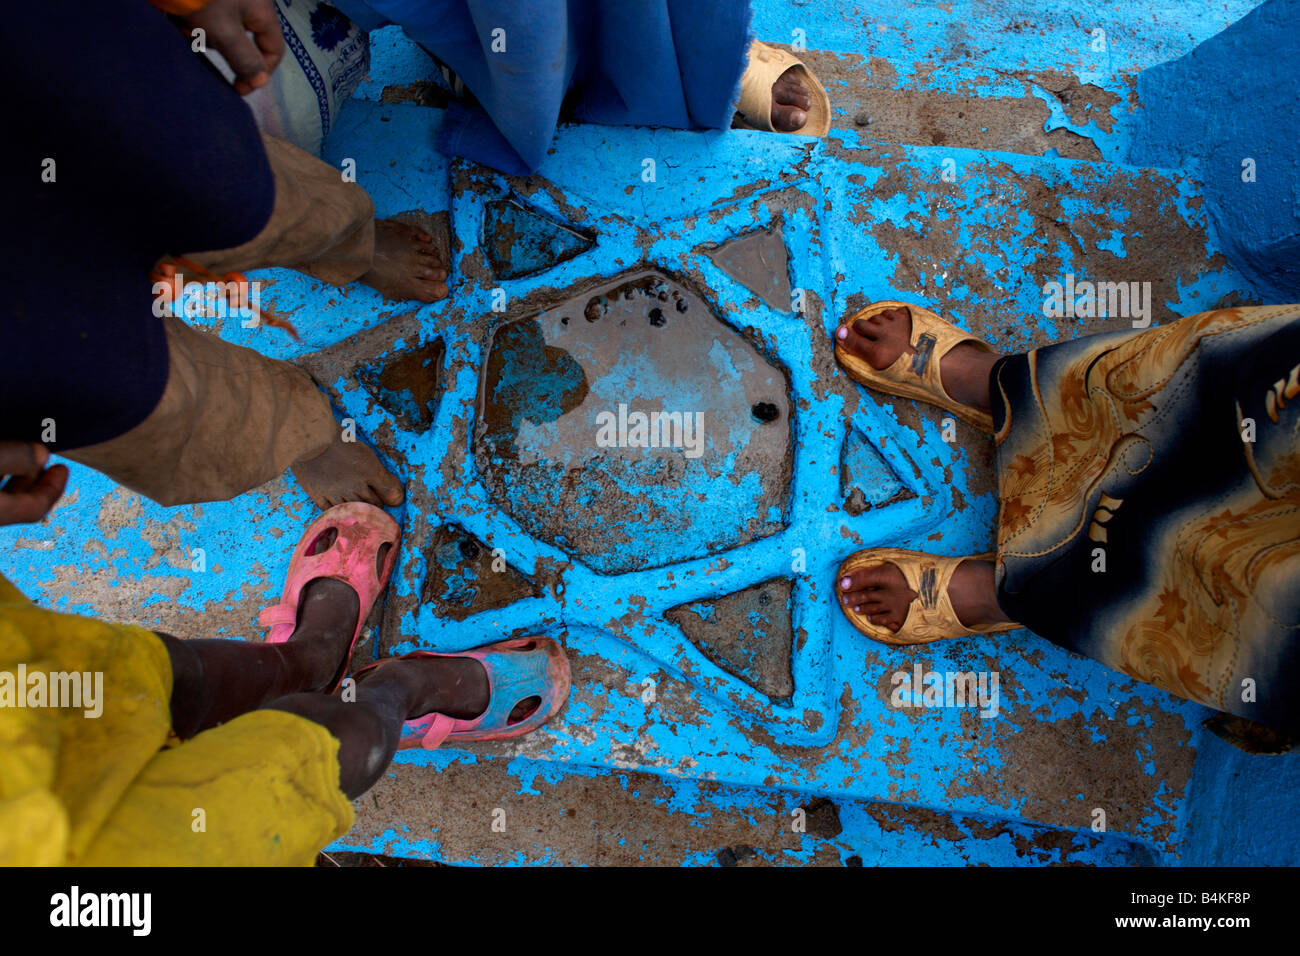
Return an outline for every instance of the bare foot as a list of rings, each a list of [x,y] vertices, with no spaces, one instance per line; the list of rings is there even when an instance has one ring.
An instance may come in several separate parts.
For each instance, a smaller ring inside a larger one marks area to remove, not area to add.
[[[372,269],[358,280],[374,288],[390,300],[412,300],[431,302],[445,298],[448,294],[446,264],[432,244],[433,237],[416,227],[393,220],[375,220],[375,249]]]
[[[323,510],[338,504],[350,501],[361,501],[383,507],[401,504],[404,499],[403,489],[398,479],[386,470],[370,448],[360,441],[343,442],[341,432],[329,447],[317,457],[296,462],[290,467],[296,478],[316,505]]]
[[[772,86],[771,122],[774,129],[781,132],[796,132],[806,124],[812,101],[810,93],[804,86],[797,67],[792,67],[784,72]]]
[[[904,307],[886,310],[868,318],[855,320],[851,325],[840,325],[835,334],[840,345],[852,354],[861,358],[878,371],[887,368],[903,353],[916,354],[910,343],[912,318],[910,310]],[[995,352],[987,352],[966,341],[952,348],[941,360],[940,376],[943,387],[956,402],[991,412],[989,377],[992,367],[1001,356]]]
[[[837,584],[841,603],[861,613],[866,613],[870,622],[896,633],[904,624],[912,601],[918,596],[908,585],[902,573],[892,562],[878,566],[855,570],[844,576]],[[954,571],[949,584],[948,595],[960,623],[971,630],[978,631],[1011,622],[997,603],[994,565],[990,560],[965,559]]]

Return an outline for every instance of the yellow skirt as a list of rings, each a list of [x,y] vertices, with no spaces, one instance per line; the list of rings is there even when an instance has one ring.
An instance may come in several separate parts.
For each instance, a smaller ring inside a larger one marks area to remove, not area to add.
[[[320,849],[349,830],[354,819],[351,804],[339,789],[338,742],[323,726],[281,711],[256,710],[169,748],[172,677],[168,654],[158,636],[144,629],[39,609],[0,576],[0,865],[312,865]]]

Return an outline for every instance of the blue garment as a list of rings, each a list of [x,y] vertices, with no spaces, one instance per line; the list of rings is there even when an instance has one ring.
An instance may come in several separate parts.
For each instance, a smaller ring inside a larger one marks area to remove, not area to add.
[[[1300,302],[1300,85],[1297,81],[1300,59],[1300,4],[1292,0],[1267,0],[1240,20],[1180,58],[1145,69],[1137,78],[1137,102],[1142,104],[1133,117],[1133,137],[1124,161],[1133,166],[1161,166],[1189,172],[1202,183],[1205,206],[1227,259],[1261,291],[1264,301]]]
[[[460,77],[482,109],[452,105],[439,133],[438,149],[517,175],[529,175],[542,164],[562,115],[585,123],[716,130],[730,125],[751,38],[748,0],[532,0],[331,0],[366,30],[393,22]]]

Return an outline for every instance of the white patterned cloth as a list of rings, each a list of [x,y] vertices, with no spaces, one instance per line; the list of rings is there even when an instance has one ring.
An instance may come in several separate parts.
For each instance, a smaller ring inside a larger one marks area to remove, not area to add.
[[[261,132],[283,139],[317,156],[341,108],[369,69],[368,34],[334,7],[319,0],[275,0],[287,51],[270,83],[245,97]],[[206,54],[229,80],[234,74],[219,53],[210,50]]]

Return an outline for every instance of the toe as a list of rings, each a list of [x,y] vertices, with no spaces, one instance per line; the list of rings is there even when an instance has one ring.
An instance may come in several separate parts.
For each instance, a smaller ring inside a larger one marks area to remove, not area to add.
[[[883,613],[891,609],[886,601],[880,596],[881,592],[875,591],[858,591],[856,592],[848,592],[842,595],[841,602],[844,606],[860,613]]]
[[[848,592],[865,591],[886,588],[898,582],[894,576],[901,573],[891,564],[884,564],[855,569],[845,574],[840,581],[841,590]],[[846,579],[850,582],[848,587],[843,586]]]
[[[774,105],[792,107],[806,111],[811,107],[811,97],[801,86],[783,83],[774,87],[773,92]]]
[[[771,112],[772,124],[775,129],[785,132],[795,132],[802,128],[807,122],[807,112],[795,106],[774,104]]]
[[[430,304],[446,297],[447,293],[445,284],[432,279],[417,279],[412,289],[405,298]]]
[[[836,330],[836,339],[839,346],[853,355],[870,362],[873,358],[874,348],[874,341],[859,328],[860,322],[855,322],[852,326],[842,325]],[[863,324],[862,329],[867,328]]]
[[[356,502],[361,502],[373,505],[378,507],[381,503],[378,496],[369,485],[361,485],[348,494],[348,500]]]
[[[850,326],[851,331],[864,339],[873,342],[877,341],[885,327],[883,323],[878,320],[878,316],[872,316],[865,319],[856,319]]]
[[[388,506],[398,506],[404,501],[404,493],[402,485],[395,476],[386,472],[380,480],[372,482],[371,487],[378,498],[374,504]]]
[[[797,66],[793,66],[784,71],[773,85],[772,92],[774,101],[779,104],[796,106],[805,110],[809,109],[811,105],[811,94],[805,85],[801,73],[801,69]]]

